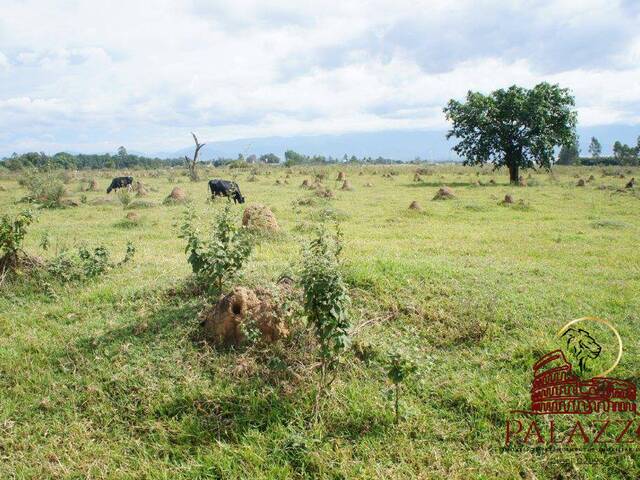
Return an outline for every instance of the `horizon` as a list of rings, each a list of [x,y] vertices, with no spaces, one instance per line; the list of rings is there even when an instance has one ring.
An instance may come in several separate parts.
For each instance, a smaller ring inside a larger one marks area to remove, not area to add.
[[[0,156],[33,151],[113,152],[120,146],[149,155],[190,149],[192,130],[206,143],[238,142],[265,139],[413,132],[442,133],[448,128],[441,110],[450,98],[462,99],[468,90],[487,92],[515,84],[530,87],[544,80],[570,89],[575,96],[580,130],[598,128],[613,132],[635,127],[640,134],[640,34],[637,29],[640,7],[629,0],[544,1],[531,8],[526,2],[466,1],[379,2],[363,17],[364,3],[357,1],[307,6],[287,1],[271,7],[255,1],[240,1],[232,5],[195,1],[168,2],[150,12],[140,0],[112,5],[78,4],[72,9],[64,2],[25,1],[8,1],[0,22]],[[414,156],[428,156],[426,144],[423,151],[415,151]],[[383,155],[375,145],[369,156]]]

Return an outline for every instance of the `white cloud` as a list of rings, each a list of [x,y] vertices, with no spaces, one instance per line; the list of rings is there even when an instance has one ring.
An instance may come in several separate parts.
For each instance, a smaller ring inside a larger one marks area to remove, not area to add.
[[[574,90],[582,124],[593,125],[639,121],[633,106],[640,104],[639,62],[640,38],[633,27],[637,20],[623,5],[609,0],[519,1],[428,0],[295,2],[160,0],[151,8],[142,0],[115,0],[108,2],[80,2],[32,0],[4,0],[0,28],[0,128],[7,151],[23,148],[80,148],[93,151],[125,143],[131,149],[157,151],[183,146],[191,130],[199,131],[204,138],[226,139],[255,136],[325,133],[400,128],[445,128],[441,109],[449,98],[462,96],[470,89],[487,91],[516,83],[529,86],[543,80],[557,82]]]

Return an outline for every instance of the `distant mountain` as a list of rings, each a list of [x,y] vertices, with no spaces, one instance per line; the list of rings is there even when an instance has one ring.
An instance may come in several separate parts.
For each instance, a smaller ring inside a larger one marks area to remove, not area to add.
[[[412,160],[418,156],[424,159],[455,160],[457,156],[450,150],[451,146],[446,140],[444,131],[384,131],[380,132],[371,132],[328,135],[252,138],[227,141],[207,141],[200,154],[203,161],[220,157],[235,158],[240,153],[246,156],[252,154],[259,156],[268,153],[273,153],[284,159],[284,152],[290,149],[302,154],[331,156],[342,158],[345,154],[360,157],[381,157],[402,160]],[[174,152],[162,152],[162,157],[179,157],[193,154],[193,147],[189,146]]]
[[[211,160],[219,157],[234,158],[240,153],[244,155],[274,153],[284,159],[284,152],[289,149],[308,155],[321,155],[342,158],[344,154],[360,157],[381,157],[407,161],[419,157],[423,159],[444,161],[449,160],[460,160],[451,150],[456,141],[446,141],[446,131],[407,130],[395,131],[367,132],[310,136],[273,137],[239,139],[228,141],[205,141],[206,145],[201,151],[201,160]],[[603,155],[611,154],[613,144],[617,139],[624,143],[635,145],[640,132],[640,125],[613,125],[578,128],[582,155],[588,155],[588,146],[592,136],[597,137],[603,147]],[[193,147],[189,146],[174,152],[165,152],[153,154],[162,158],[172,158],[193,155]]]

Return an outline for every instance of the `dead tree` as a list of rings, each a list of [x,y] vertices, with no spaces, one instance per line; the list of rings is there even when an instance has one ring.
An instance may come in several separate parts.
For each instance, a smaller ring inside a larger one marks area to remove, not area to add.
[[[189,177],[191,181],[198,181],[199,177],[197,171],[197,164],[199,152],[201,148],[205,146],[205,144],[200,144],[195,134],[191,132],[196,146],[194,154],[192,159],[191,159],[185,155],[185,165],[189,173]]]

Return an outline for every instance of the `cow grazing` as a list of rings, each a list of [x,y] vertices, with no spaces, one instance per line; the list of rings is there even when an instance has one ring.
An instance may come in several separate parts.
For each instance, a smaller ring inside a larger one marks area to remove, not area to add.
[[[115,177],[106,191],[108,195],[112,190],[116,190],[120,188],[124,188],[126,187],[130,189],[132,185],[133,181],[133,177]]]
[[[213,199],[217,196],[224,196],[230,199],[234,199],[234,203],[239,203],[241,204],[245,202],[245,198],[241,194],[238,183],[225,180],[215,179],[209,181],[209,188]]]

